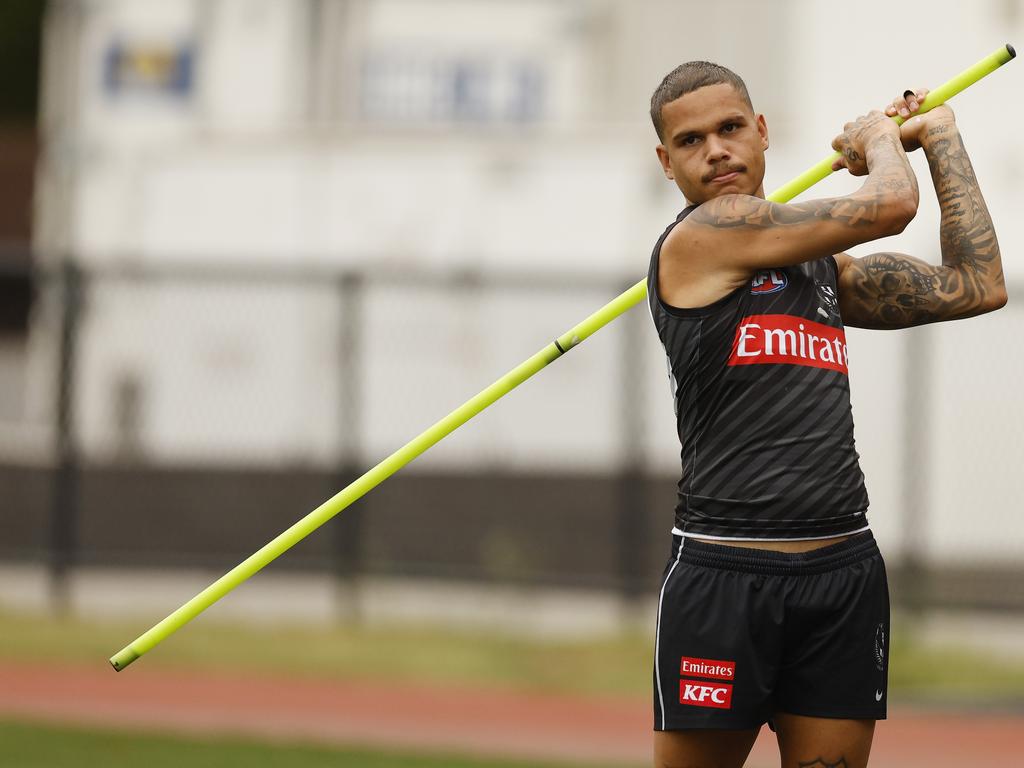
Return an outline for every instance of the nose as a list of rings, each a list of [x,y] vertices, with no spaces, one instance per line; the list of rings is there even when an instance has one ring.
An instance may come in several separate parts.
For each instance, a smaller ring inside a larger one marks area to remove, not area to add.
[[[713,136],[707,139],[706,144],[707,160],[712,163],[727,159],[731,157],[725,143],[721,137]]]

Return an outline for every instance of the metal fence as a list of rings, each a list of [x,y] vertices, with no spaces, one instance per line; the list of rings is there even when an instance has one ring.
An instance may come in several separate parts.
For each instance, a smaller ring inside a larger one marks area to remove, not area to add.
[[[69,259],[56,269],[36,269],[31,319],[20,359],[2,365],[23,365],[23,419],[5,423],[0,448],[0,561],[48,563],[55,603],[66,601],[68,580],[79,566],[227,569],[384,457],[629,285],[634,279],[505,273],[216,268],[195,263],[80,265]],[[340,578],[403,576],[612,590],[631,601],[654,590],[666,555],[679,457],[663,356],[645,311],[638,307],[454,434],[276,562],[275,568],[333,572]],[[941,604],[1003,609],[1024,607],[1021,585],[1013,467],[1021,408],[1011,381],[1024,360],[1008,351],[1020,316],[1013,305],[996,317],[880,337],[851,335],[855,408],[862,455],[886,465],[879,492],[873,491],[872,522],[887,548],[897,601],[914,606]],[[959,558],[948,556],[960,537],[974,542]],[[955,454],[981,428],[969,457]],[[973,490],[978,509],[962,508]]]

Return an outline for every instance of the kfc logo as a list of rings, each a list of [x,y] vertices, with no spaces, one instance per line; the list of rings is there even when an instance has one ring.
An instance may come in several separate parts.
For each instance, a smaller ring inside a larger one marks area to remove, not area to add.
[[[731,709],[732,684],[706,682],[694,680],[680,679],[680,703],[686,705],[724,709]]]

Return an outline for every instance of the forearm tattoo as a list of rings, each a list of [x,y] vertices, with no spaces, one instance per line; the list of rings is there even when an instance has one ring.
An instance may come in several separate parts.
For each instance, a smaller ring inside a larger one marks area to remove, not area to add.
[[[731,195],[713,199],[698,207],[687,220],[693,223],[717,228],[758,230],[774,227],[796,226],[814,221],[830,220],[854,228],[868,228],[876,224],[895,195],[917,194],[917,182],[909,163],[893,137],[885,136],[875,142],[870,153],[872,166],[869,180],[860,191],[846,197],[823,199],[785,205],[757,198]]]
[[[918,195],[918,182],[906,154],[895,137],[886,136],[871,145],[869,153],[869,165],[870,169],[869,184],[864,185],[877,194],[894,193],[901,195],[911,194],[916,202]]]
[[[900,328],[980,314],[992,308],[995,297],[1006,293],[998,243],[992,222],[959,132],[952,123],[931,127],[923,143],[941,211],[940,236],[942,266],[932,265],[913,257],[895,253],[880,253],[850,261],[840,294],[842,314],[846,324],[872,328]]]
[[[940,239],[943,265],[953,267],[964,267],[981,277],[988,277],[1002,285],[1002,273],[997,240],[992,222],[960,134],[952,124],[942,124],[929,129],[926,140],[925,149],[941,210]]]
[[[790,205],[784,205],[758,199],[730,196],[714,199],[697,208],[690,217],[693,223],[720,228],[736,228],[759,229],[800,225],[815,220],[833,220],[854,227],[866,227],[877,221],[881,208],[880,201],[875,198],[862,199],[846,198],[825,199]]]

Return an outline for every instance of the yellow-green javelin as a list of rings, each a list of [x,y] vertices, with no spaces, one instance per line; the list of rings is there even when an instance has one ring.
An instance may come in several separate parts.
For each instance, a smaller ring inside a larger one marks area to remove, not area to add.
[[[931,91],[921,104],[917,114],[921,114],[943,103],[1014,58],[1016,54],[1012,45],[1006,44],[950,80]],[[812,186],[832,173],[831,165],[840,155],[836,153],[821,161],[770,195],[769,199],[778,202],[786,202]],[[892,118],[899,126],[904,122],[903,118],[897,115]]]
[[[646,297],[645,278],[607,304],[408,443],[271,541],[112,657],[110,662],[116,671],[123,669],[365,494],[473,417]],[[923,113],[945,101],[1015,57],[1014,49],[1008,44],[931,92],[922,103],[919,113]],[[836,152],[767,197],[774,202],[787,202],[830,174],[832,162],[839,156]],[[897,115],[894,119],[899,123],[904,122]]]

